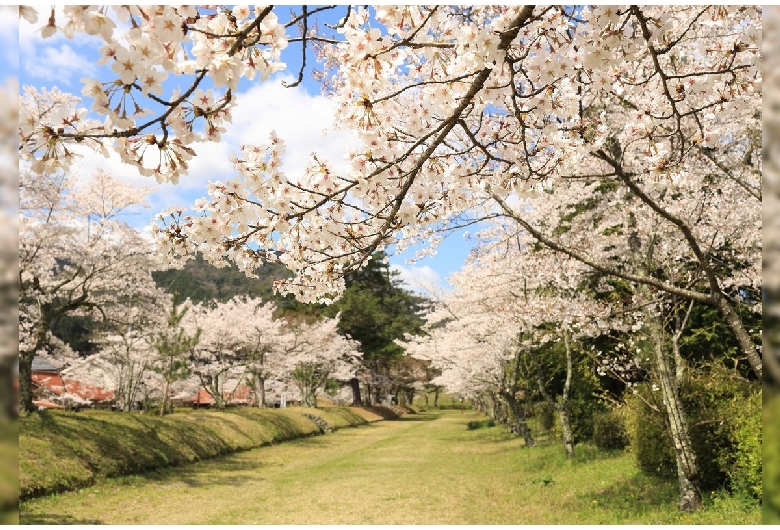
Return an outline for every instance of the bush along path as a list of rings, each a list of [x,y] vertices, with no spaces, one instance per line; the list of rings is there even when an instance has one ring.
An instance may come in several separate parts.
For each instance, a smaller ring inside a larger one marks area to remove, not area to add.
[[[729,498],[706,497],[704,511],[688,514],[678,511],[676,483],[644,475],[624,451],[600,451],[590,446],[578,446],[575,459],[568,459],[557,444],[542,444],[524,449],[523,442],[500,425],[489,427],[484,417],[472,412],[429,411],[404,416],[395,421],[377,422],[321,436],[302,438],[224,457],[137,475],[101,480],[87,488],[23,502],[20,511],[21,523],[122,524],[606,524],[760,524],[760,509]],[[479,428],[467,428],[474,421],[480,422]]]

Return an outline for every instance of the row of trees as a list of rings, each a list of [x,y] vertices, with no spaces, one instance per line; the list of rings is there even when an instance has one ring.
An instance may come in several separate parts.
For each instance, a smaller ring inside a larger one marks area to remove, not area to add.
[[[291,42],[301,44],[300,80],[313,52],[325,94],[336,102],[335,126],[354,132],[360,145],[346,154],[351,166],[341,173],[316,153],[299,176],[284,173],[285,141],[273,134],[266,144],[244,144],[234,158],[235,177],[213,182],[191,209],[161,212],[153,228],[158,253],[185,260],[200,252],[213,264],[233,263],[250,275],[265,261],[280,262],[294,272],[275,287],[304,301],[333,302],[346,288],[346,276],[364,267],[378,249],[424,242],[433,246],[450,230],[495,219],[473,275],[514,252],[502,270],[511,275],[487,300],[488,278],[461,313],[456,300],[445,300],[454,320],[431,316],[429,336],[474,321],[451,348],[469,344],[479,354],[456,379],[451,368],[440,376],[452,386],[481,377],[495,385],[510,411],[519,395],[521,376],[530,367],[519,351],[533,351],[556,339],[563,342],[566,372],[585,339],[603,341],[604,369],[625,378],[632,371],[650,374],[663,396],[663,408],[675,450],[683,510],[701,506],[695,457],[688,441],[685,411],[680,404],[680,379],[687,369],[683,346],[692,342],[691,320],[705,313],[736,346],[737,369],[749,364],[750,376],[762,380],[764,363],[750,314],[760,310],[761,198],[761,10],[753,7],[691,6],[480,6],[326,7],[281,14],[266,8],[116,6],[109,17],[108,9],[78,6],[48,18],[41,35],[85,33],[103,39],[101,79],[86,79],[82,94],[93,103],[89,112],[76,97],[27,87],[22,101],[19,152],[34,173],[49,174],[70,166],[78,149],[112,150],[140,172],[173,182],[186,173],[198,142],[217,141],[228,125],[241,79],[265,79],[282,68],[281,55]],[[555,395],[544,383],[545,365],[532,366],[565,423],[568,375]],[[317,15],[342,9],[336,24],[317,24]],[[772,378],[778,379],[777,359],[766,358]],[[24,8],[21,15],[36,24],[37,12]],[[448,363],[427,353],[443,371]],[[169,75],[184,86],[162,83]],[[539,295],[559,297],[543,305]],[[521,422],[516,426],[531,441]]]
[[[349,278],[350,289],[336,305],[308,307],[287,300],[281,308],[271,301],[239,296],[173,302],[178,284],[170,281],[172,271],[161,271],[164,266],[148,249],[142,237],[123,219],[143,206],[148,189],[134,189],[102,172],[82,178],[62,173],[43,180],[25,171],[21,179],[20,271],[22,283],[20,299],[20,410],[33,410],[30,370],[35,355],[46,357],[71,377],[115,391],[120,409],[128,411],[138,402],[162,401],[161,411],[166,410],[169,397],[194,396],[202,386],[221,408],[241,385],[252,387],[258,406],[266,406],[266,382],[295,387],[303,404],[316,406],[316,396],[327,384],[352,387],[352,402],[359,404],[383,401],[390,392],[409,402],[432,376],[423,363],[405,357],[393,340],[418,329],[421,299],[400,287],[383,254],[377,254],[369,267]]]
[[[729,173],[706,170],[701,185],[657,190],[657,182],[637,176],[630,186],[622,187],[620,175],[584,178],[570,183],[564,191],[548,192],[543,202],[511,207],[504,202],[503,215],[479,234],[482,242],[465,268],[451,279],[456,290],[443,296],[427,316],[426,335],[400,343],[414,356],[432,361],[443,373],[434,381],[471,398],[491,414],[505,417],[530,447],[535,443],[526,422],[527,404],[544,401],[557,412],[566,454],[573,455],[575,436],[571,421],[572,394],[576,391],[594,401],[622,403],[625,389],[646,382],[662,397],[645,404],[663,414],[676,457],[682,508],[690,511],[702,505],[697,468],[681,387],[690,370],[700,372],[706,367],[727,365],[738,379],[761,379],[761,370],[752,357],[760,343],[760,208],[749,207],[752,193],[733,180]],[[709,304],[712,285],[721,286],[731,308],[727,313]],[[704,249],[708,261],[703,265],[691,250],[692,242]],[[732,166],[736,172],[754,171],[742,165],[755,162],[746,156]],[[656,193],[650,206],[639,196]],[[736,323],[728,324],[730,311],[739,316]],[[739,336],[742,332],[749,340],[749,350]],[[691,239],[680,236],[681,225]],[[737,200],[729,207],[724,201]]]
[[[277,318],[275,305],[257,299],[235,298],[222,303],[194,304],[188,300],[171,306],[168,313],[145,314],[128,324],[108,323],[108,328],[95,338],[100,351],[89,356],[71,360],[66,372],[74,378],[114,389],[120,410],[129,411],[138,402],[159,403],[161,414],[167,410],[171,400],[195,397],[200,388],[206,389],[217,408],[224,408],[241,388],[251,388],[254,398],[251,404],[262,407],[268,406],[267,393],[270,384],[281,397],[287,384],[298,391],[289,393],[307,406],[316,406],[316,397],[330,381],[346,381],[353,375],[361,354],[356,343],[337,332],[338,318],[306,321]]]

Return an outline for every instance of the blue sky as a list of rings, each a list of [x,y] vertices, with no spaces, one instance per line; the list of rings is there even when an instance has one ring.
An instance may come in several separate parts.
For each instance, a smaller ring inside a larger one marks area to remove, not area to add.
[[[328,159],[338,168],[346,145],[355,142],[345,131],[330,131],[324,137],[322,131],[330,125],[331,104],[321,95],[319,84],[312,80],[307,70],[303,82],[298,88],[285,88],[281,86],[282,79],[295,79],[300,63],[300,44],[291,42],[283,57],[289,68],[267,81],[241,81],[237,96],[237,106],[233,112],[233,124],[227,124],[228,133],[220,144],[200,144],[195,148],[199,156],[191,162],[189,175],[181,178],[179,185],[156,185],[153,179],[139,176],[131,167],[123,165],[116,156],[106,159],[99,155],[86,156],[75,169],[84,172],[99,167],[131,183],[139,185],[154,185],[158,188],[150,197],[150,209],[136,214],[128,221],[140,229],[148,225],[153,215],[163,208],[176,205],[188,207],[198,198],[206,195],[207,182],[233,176],[229,156],[238,151],[239,143],[265,143],[271,130],[275,130],[288,144],[284,170],[292,174],[303,169],[311,152],[316,151],[319,157]],[[39,88],[56,86],[64,91],[80,95],[82,78],[90,77],[106,80],[116,77],[109,69],[95,64],[102,38],[81,35],[70,41],[60,33],[44,41],[36,31],[45,21],[45,15],[39,15],[39,22],[33,27],[23,20],[19,20],[19,85],[29,84]],[[473,244],[459,233],[454,233],[440,244],[436,255],[427,257],[414,264],[405,263],[418,249],[414,248],[389,259],[410,287],[425,292],[421,285],[436,289],[443,285],[446,278],[461,267]],[[166,90],[179,82],[172,76],[166,84]],[[5,40],[16,32],[2,31]],[[8,53],[13,47],[4,45],[4,53]],[[13,65],[12,57],[4,64]],[[334,23],[333,16],[325,22]],[[308,64],[314,63],[310,55]]]

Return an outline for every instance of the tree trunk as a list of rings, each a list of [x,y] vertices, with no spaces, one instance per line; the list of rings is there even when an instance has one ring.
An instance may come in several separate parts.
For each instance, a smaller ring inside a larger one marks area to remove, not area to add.
[[[168,399],[169,387],[170,383],[167,377],[165,381],[165,386],[163,394],[162,401],[160,409],[160,416],[165,416],[166,410]]]
[[[574,443],[569,414],[569,405],[573,372],[572,350],[568,331],[563,329],[563,334],[566,358],[566,378],[560,400],[556,405],[561,423],[563,443],[568,458],[573,458],[574,454]]]
[[[360,383],[357,377],[350,378],[350,384],[353,396],[352,406],[363,406],[363,403],[361,397],[360,387]]]
[[[654,359],[665,407],[666,417],[675,450],[680,496],[679,506],[682,511],[692,512],[702,508],[702,498],[698,483],[696,457],[692,447],[686,418],[679,395],[679,384],[670,368],[664,346],[663,331],[660,327],[660,323],[655,319],[648,319],[654,351]]]
[[[258,407],[262,408],[266,407],[266,398],[265,381],[265,377],[257,377],[256,380],[258,388]]]
[[[571,459],[574,455],[574,443],[570,420],[568,411],[568,407],[559,404],[556,408],[558,413],[561,424],[563,442],[567,457]]]
[[[761,381],[763,377],[763,371],[762,360],[752,339],[745,328],[739,315],[725,297],[721,295],[718,298],[718,308],[723,316],[727,324],[734,334],[746,356],[754,372]]]
[[[0,418],[10,419],[18,417],[18,399],[15,393],[16,382],[14,376],[14,368],[16,361],[15,356],[10,356],[0,364]]]
[[[438,402],[440,391],[437,387],[435,390],[434,388],[434,405],[433,403],[434,408],[438,408]]]
[[[532,434],[527,424],[526,419],[514,395],[510,392],[503,391],[501,394],[508,406],[512,421],[517,431],[523,438],[526,447],[533,447],[535,444]]]
[[[19,413],[28,413],[34,411],[35,407],[33,403],[33,391],[31,375],[32,375],[32,361],[34,357],[34,351],[30,352],[21,352],[19,359],[19,379],[18,383],[19,387]]]

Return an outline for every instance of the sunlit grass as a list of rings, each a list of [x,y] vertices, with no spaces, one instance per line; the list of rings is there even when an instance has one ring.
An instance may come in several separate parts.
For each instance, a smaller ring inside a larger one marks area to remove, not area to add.
[[[289,409],[277,410],[244,408],[227,411],[186,411],[161,418],[153,415],[121,414],[104,411],[64,412],[45,412],[22,417],[19,438],[20,459],[13,469],[18,473],[15,491],[25,498],[86,487],[103,478],[141,472],[198,461],[258,447],[267,444],[319,433],[319,428],[302,413],[315,414],[325,419],[331,427],[338,428],[365,423],[364,419],[348,409]]]
[[[575,461],[568,461],[558,444],[525,449],[521,441],[499,426],[466,431],[466,422],[481,418],[476,413],[454,411],[434,411],[336,432],[325,436],[296,440],[227,457],[138,476],[112,479],[82,490],[24,503],[21,510],[21,522],[36,523],[53,522],[131,524],[594,524],[760,524],[760,507],[722,495],[706,498],[708,510],[693,515],[683,514],[677,509],[676,484],[649,477],[636,470],[630,456],[622,452],[603,453],[590,446],[578,446]]]
[[[18,524],[19,474],[19,462],[18,437],[19,425],[17,421],[0,421],[0,524]]]

